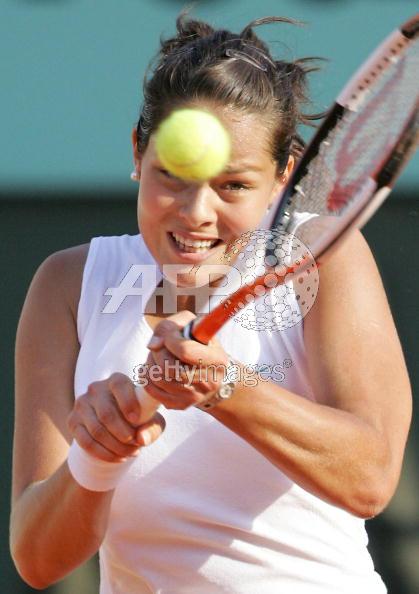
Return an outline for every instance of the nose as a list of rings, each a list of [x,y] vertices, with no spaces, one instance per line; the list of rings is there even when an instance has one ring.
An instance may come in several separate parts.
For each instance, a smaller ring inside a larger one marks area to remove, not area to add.
[[[185,223],[192,228],[197,228],[214,224],[217,220],[217,202],[218,196],[208,183],[191,186],[183,194],[183,198],[180,204],[178,213]]]

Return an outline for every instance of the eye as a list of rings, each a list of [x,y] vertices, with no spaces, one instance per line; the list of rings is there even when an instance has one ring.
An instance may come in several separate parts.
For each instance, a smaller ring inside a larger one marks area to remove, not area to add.
[[[171,174],[168,170],[161,168],[159,168],[159,171],[163,176],[169,178],[167,179],[177,180],[178,178]]]
[[[231,191],[235,192],[248,190],[251,189],[249,185],[243,183],[238,181],[231,181],[222,185],[222,188]]]
[[[163,183],[169,184],[170,187],[176,188],[180,187],[183,188],[185,184],[185,181],[180,178],[179,178],[172,174],[167,170],[161,167],[156,168],[160,177],[161,176]]]

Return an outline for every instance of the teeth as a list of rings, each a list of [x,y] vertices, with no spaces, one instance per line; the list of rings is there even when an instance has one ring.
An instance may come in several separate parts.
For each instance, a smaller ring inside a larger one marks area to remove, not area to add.
[[[218,241],[216,240],[205,240],[207,241],[199,240],[196,241],[192,240],[183,238],[175,233],[171,233],[177,243],[183,246],[187,246],[193,248],[203,248],[208,249]]]

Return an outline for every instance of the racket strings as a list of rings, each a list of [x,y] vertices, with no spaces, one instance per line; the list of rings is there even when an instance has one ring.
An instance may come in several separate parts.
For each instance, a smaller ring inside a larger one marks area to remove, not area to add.
[[[397,142],[400,132],[405,126],[415,109],[418,94],[419,42],[415,42],[406,48],[403,56],[388,58],[386,69],[381,68],[380,75],[376,74],[378,67],[375,63],[371,70],[371,75],[358,82],[350,100],[349,109],[345,109],[335,125],[320,144],[317,155],[312,159],[306,173],[295,187],[295,191],[291,198],[289,211],[314,212],[320,215],[342,215],[342,210],[363,195],[365,187],[370,191],[371,173],[379,169],[391,149]]]

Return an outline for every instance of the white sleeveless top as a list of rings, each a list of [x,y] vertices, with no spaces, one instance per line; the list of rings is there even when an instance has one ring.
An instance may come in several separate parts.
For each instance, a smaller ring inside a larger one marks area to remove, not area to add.
[[[193,407],[185,411],[162,410],[167,422],[166,432],[153,444],[143,449],[115,491],[106,536],[100,550],[101,594],[353,594],[358,591],[370,594],[383,594],[387,590],[374,568],[366,547],[367,539],[363,520],[327,503],[302,489],[246,442],[208,414]],[[90,382],[107,378],[117,370],[135,379],[135,369],[147,359],[147,343],[153,333],[143,315],[143,308],[162,277],[158,268],[153,283],[146,274],[129,284],[134,287],[114,313],[102,313],[111,300],[118,301],[116,287],[127,280],[132,265],[156,265],[141,236],[118,236],[92,239],[84,273],[78,316],[78,334],[81,347],[75,374],[75,395],[83,394]],[[217,338],[232,357],[249,364],[279,365],[273,379],[289,390],[312,400],[313,394],[307,381],[302,322],[283,332],[256,332],[244,328],[232,319],[218,333]]]

